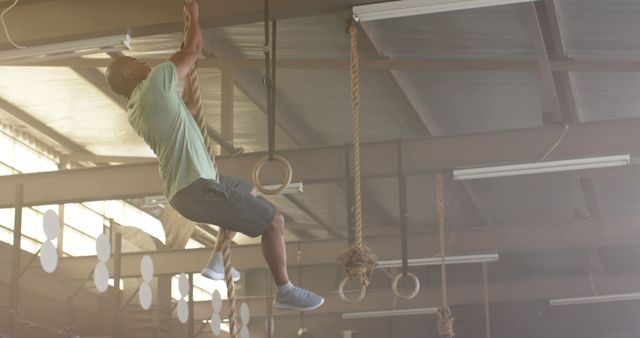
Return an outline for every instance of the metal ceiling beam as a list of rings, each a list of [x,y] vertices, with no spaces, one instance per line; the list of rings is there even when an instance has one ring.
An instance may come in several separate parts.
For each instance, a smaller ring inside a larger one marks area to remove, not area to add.
[[[470,211],[474,212],[480,224],[479,225],[485,226],[489,225],[489,219],[488,214],[482,207],[482,200],[480,196],[478,196],[477,192],[473,190],[472,184],[467,181],[456,181],[464,192],[469,205]]]
[[[424,58],[420,59],[384,59],[362,58],[360,62],[360,71],[384,71],[393,70],[431,72],[454,72],[467,71],[471,72],[500,71],[512,71],[535,72],[538,68],[537,62],[503,59],[482,59],[472,60]],[[640,72],[640,60],[599,60],[552,58],[548,61],[553,72]],[[282,69],[321,70],[325,69],[340,70],[348,70],[349,61],[345,59],[277,59],[277,68]],[[229,67],[235,69],[260,69],[264,67],[264,60],[252,58],[213,58],[198,60],[198,68],[220,68]],[[62,60],[43,61],[17,65],[11,65],[17,67],[58,67],[91,68],[107,67],[112,59],[66,59]],[[166,58],[141,58],[139,59],[153,66],[166,61]],[[4,64],[0,60],[0,65]]]
[[[59,133],[55,130],[39,120],[35,118],[25,111],[5,99],[0,97],[0,109],[5,111],[28,127],[32,128],[38,133],[45,136],[48,139],[66,148],[72,152],[85,154],[89,154],[88,151],[65,136]]]
[[[619,217],[605,220],[595,219],[580,220],[569,224],[542,224],[522,226],[499,226],[460,228],[455,229],[455,240],[450,244],[449,255],[457,255],[494,252],[515,252],[546,251],[558,249],[583,248],[599,246],[640,243],[640,234],[637,230],[637,217]],[[127,253],[122,254],[122,278],[140,276],[140,261],[144,255],[150,255],[154,262],[154,270],[156,275],[199,272],[210,258],[211,248]],[[302,260],[306,266],[317,265],[336,264],[336,257],[347,245],[344,239],[301,242]],[[84,278],[93,268],[98,260],[95,256],[61,258],[57,273],[71,280]],[[232,248],[234,266],[241,270],[265,268],[260,245],[243,245]],[[408,240],[409,258],[430,257],[437,253],[439,237],[437,233],[410,234]],[[398,235],[378,236],[364,238],[367,243],[381,260],[396,260],[401,258],[397,243],[401,242]],[[287,251],[287,260],[291,266],[296,266],[297,251],[292,249]]]
[[[314,128],[299,114],[290,101],[279,92],[276,87],[276,115],[279,116],[276,121],[276,127],[294,141],[297,145],[305,148],[315,146],[330,144],[328,139]],[[245,69],[234,71],[234,80],[237,87],[266,115],[267,111],[265,90],[263,84],[263,74],[254,69]],[[205,36],[208,46],[205,50],[205,55],[210,58],[221,56],[224,51],[224,57],[233,57],[243,54],[227,36],[213,32],[206,32]],[[373,206],[372,208],[365,210],[365,217],[380,218],[386,223],[392,222],[393,218],[380,205],[376,200],[368,199]],[[363,195],[367,196],[370,189],[363,184]],[[264,59],[261,64],[257,69],[262,69],[264,65]],[[375,210],[377,217],[373,217],[371,210]]]
[[[553,49],[551,56],[555,59],[566,60],[570,59],[566,49],[562,33],[562,26],[560,14],[558,8],[557,0],[544,0],[544,6],[546,10],[547,25],[549,29],[549,34]],[[581,122],[580,114],[576,102],[576,98],[571,79],[571,74],[567,72],[559,72],[555,74],[559,81],[562,92],[562,99],[566,112],[566,119],[568,123],[577,123]]]
[[[500,291],[491,293],[491,302],[496,303],[510,302],[543,301],[560,298],[584,296],[593,295],[588,275],[577,276],[520,280],[495,281],[491,282],[491,289]],[[398,302],[392,291],[369,291],[362,301],[357,303],[343,302],[336,293],[324,294],[326,304],[306,316],[316,316],[338,315],[349,312],[372,311],[396,309],[407,309],[425,307],[437,307],[441,293],[438,286],[429,288],[423,287],[417,296],[409,302]],[[465,305],[480,304],[484,303],[482,276],[478,274],[477,281],[462,285],[448,285],[448,300],[450,305],[454,306],[453,310],[455,316],[455,306]],[[609,293],[635,292],[640,281],[640,274],[618,274],[597,277],[598,286]],[[244,299],[238,298],[238,302],[246,302],[251,310],[252,319],[267,317],[266,300],[262,297],[252,297]],[[195,303],[195,318],[200,321],[211,317],[211,302],[204,301]],[[274,310],[273,315],[277,318],[300,316],[295,312]],[[424,318],[431,318],[435,321],[435,314]],[[227,316],[226,309],[220,316]]]
[[[13,38],[17,43],[28,46],[39,44],[73,40],[82,37],[87,38],[110,35],[119,32],[123,33],[129,30],[134,37],[177,32],[182,31],[184,23],[182,6],[180,2],[160,2],[152,0],[91,0],[89,4],[81,0],[54,0],[17,5],[6,18]],[[203,28],[228,26],[262,21],[264,4],[263,0],[248,0],[240,2],[229,0],[221,1],[203,1],[200,5],[200,21]],[[333,1],[317,0],[309,0],[302,3],[295,0],[272,0],[270,5],[273,19],[278,20],[334,13],[346,12],[354,5],[381,2],[374,0],[337,0]],[[10,46],[5,36],[0,35],[0,45]]]
[[[412,86],[407,74],[394,70],[389,70],[391,81],[387,84],[397,89],[412,113],[406,118],[422,133],[427,133],[433,136],[442,135],[442,128],[438,125],[435,117],[423,99],[418,97],[415,86]],[[364,37],[380,57],[385,58],[383,45],[376,37],[372,35],[369,23],[364,22],[359,25],[364,35]]]
[[[399,70],[432,72],[455,71],[501,71],[505,70],[522,71],[536,71],[536,62],[519,60],[497,59],[464,60],[456,59],[439,59],[433,58],[404,60],[400,59],[368,58],[360,58],[360,70],[375,71]],[[349,70],[349,60],[345,59],[278,59],[276,63],[279,69],[300,69],[319,70],[326,69]],[[233,58],[226,56],[213,58],[202,59],[198,61],[198,68],[222,68],[226,67],[236,69],[264,69],[264,60],[257,58]],[[54,67],[92,68],[107,67],[112,59],[75,59],[34,61],[31,63],[20,63],[14,67],[31,67],[35,66]],[[166,58],[141,58],[139,59],[153,66],[166,61]],[[0,65],[4,64],[0,60]]]
[[[120,107],[123,111],[127,111],[127,99],[115,93],[109,88],[103,73],[97,69],[87,68],[72,68],[73,71],[88,82],[97,89],[108,98],[115,104]]]
[[[337,238],[341,238],[342,236],[338,231],[328,224],[319,216],[312,210],[306,206],[299,200],[295,197],[288,194],[284,194],[283,197],[285,198],[304,213],[315,222],[328,232],[332,237]]]
[[[561,126],[544,127],[467,135],[406,140],[402,141],[403,165],[406,174],[410,175],[459,168],[534,161],[544,154],[563,131]],[[49,204],[95,200],[120,199],[162,194],[162,186],[156,163],[136,164],[77,169],[63,171],[4,176],[0,177],[0,191],[14,191],[16,183],[23,183],[25,188],[25,205]],[[554,150],[553,158],[575,158],[605,154],[630,153],[633,157],[640,148],[640,138],[636,137],[640,124],[640,118],[581,123],[571,126],[561,144]],[[344,180],[345,161],[343,145],[320,148],[281,150],[281,154],[290,160],[294,169],[293,180],[308,183],[335,182]],[[397,141],[364,143],[361,148],[362,175],[365,180],[371,178],[394,177],[397,173],[396,163],[387,159],[396,158]],[[261,152],[238,155],[234,157],[219,157],[217,162],[222,172],[232,172],[237,176],[249,178],[254,164],[266,153]],[[281,178],[281,172],[275,168],[265,168],[262,173],[265,184],[276,184]],[[0,208],[12,206],[15,198],[10,194],[0,194]]]
[[[413,112],[413,116],[409,117],[409,120],[413,121],[423,127],[428,134],[432,136],[444,135],[442,128],[437,119],[425,101],[412,83],[406,71],[402,71],[391,69],[389,71],[392,80],[390,86],[395,87],[406,101],[408,106]],[[366,37],[379,56],[384,58],[384,47],[381,42],[372,35],[369,23],[363,22],[360,26]],[[487,224],[486,218],[481,210],[468,185],[463,182],[460,185],[470,204],[472,210],[474,210],[480,218],[483,225]]]
[[[564,122],[567,121],[563,116],[558,96],[558,92],[555,85],[554,75],[551,67],[548,52],[546,47],[543,33],[535,2],[530,2],[522,5],[534,46],[538,68],[537,74],[541,100],[541,105],[544,124],[550,124]]]

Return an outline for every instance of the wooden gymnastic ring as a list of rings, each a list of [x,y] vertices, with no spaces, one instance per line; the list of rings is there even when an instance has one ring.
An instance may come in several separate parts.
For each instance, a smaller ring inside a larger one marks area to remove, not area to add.
[[[266,156],[258,161],[254,167],[252,175],[252,179],[256,188],[257,189],[264,194],[269,195],[275,195],[280,193],[286,189],[291,182],[292,178],[292,168],[290,163],[287,159],[282,156],[278,155],[274,155],[273,159],[278,161],[284,164],[285,168],[283,179],[283,183],[278,187],[274,189],[268,189],[264,187],[260,179],[259,175],[263,165],[270,159]]]
[[[398,288],[398,283],[400,279],[405,276],[403,273],[400,273],[395,276],[392,282],[392,289],[394,294],[399,297],[405,299],[413,299],[418,293],[420,289],[420,284],[419,280],[415,274],[409,272],[405,275],[409,277],[414,280],[414,288],[409,295],[405,295],[400,292]]]
[[[344,288],[346,284],[350,279],[347,275],[341,282],[338,289],[339,295],[341,299],[348,302],[355,303],[359,302],[365,297],[366,293],[366,286],[362,285],[361,286],[360,293],[358,297],[353,299],[347,298],[344,292]]]

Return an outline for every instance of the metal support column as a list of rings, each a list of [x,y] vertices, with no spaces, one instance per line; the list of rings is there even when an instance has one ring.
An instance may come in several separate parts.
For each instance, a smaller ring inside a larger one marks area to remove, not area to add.
[[[227,67],[221,68],[221,123],[220,132],[223,138],[234,144],[234,93],[233,72],[233,68]],[[223,154],[227,155],[231,153],[222,147]]]
[[[9,330],[9,334],[11,338],[17,337],[16,332],[16,326],[20,310],[20,286],[19,280],[21,272],[20,257],[21,259],[21,231],[22,223],[23,187],[22,183],[16,184],[15,199],[15,214],[14,223],[13,242],[12,257],[11,261],[12,265],[12,270],[10,283],[9,306],[9,315],[8,320]]]
[[[114,258],[114,272],[113,305],[112,334],[113,338],[122,338],[122,325],[121,320],[122,318],[120,314],[121,310],[121,293],[120,289],[121,271],[121,254],[122,234],[118,232],[115,235]]]
[[[403,170],[402,147],[402,142],[398,139],[397,146],[397,160],[398,182],[399,205],[401,232],[401,246],[402,268],[402,274],[406,277],[408,270],[408,222],[406,177]]]
[[[194,276],[192,272],[189,275],[189,301],[188,306],[189,304],[188,311],[189,309],[188,324],[188,337],[190,338],[195,338],[194,331],[194,291],[194,279],[193,281]]]

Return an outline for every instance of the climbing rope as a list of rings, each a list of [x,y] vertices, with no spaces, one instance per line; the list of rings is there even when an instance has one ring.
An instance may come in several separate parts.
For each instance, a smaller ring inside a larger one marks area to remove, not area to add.
[[[354,21],[350,26],[351,55],[350,62],[351,86],[351,105],[353,117],[354,172],[354,220],[355,229],[354,240],[344,252],[338,257],[338,261],[345,266],[347,272],[347,276],[342,282],[339,289],[340,295],[343,300],[356,302],[362,300],[366,292],[366,288],[369,284],[369,277],[374,270],[377,264],[377,259],[370,249],[364,244],[363,239],[361,207],[361,189],[360,166],[360,123],[359,119],[360,115],[359,90],[359,56],[357,42],[357,27]],[[343,289],[348,279],[360,281],[362,287],[359,299],[351,300],[344,297]]]
[[[226,229],[220,228],[217,240],[222,240],[223,259],[225,274],[225,280],[227,287],[227,293],[229,304],[229,329],[231,338],[237,338],[239,333],[239,328],[236,324],[236,319],[235,290],[235,286],[233,282],[231,273],[230,238],[229,233]],[[188,73],[188,78],[190,89],[196,105],[196,113],[194,117],[198,125],[204,139],[205,144],[215,168],[215,155],[213,146],[207,131],[207,125],[204,117],[203,108],[201,102],[201,95],[199,87],[199,83],[196,66]],[[185,27],[184,32],[185,37],[188,30],[189,17],[185,18]],[[216,166],[216,180],[218,180],[218,171]]]
[[[445,262],[446,255],[445,242],[445,219],[444,196],[444,186],[442,174],[438,174],[436,178],[437,211],[439,230],[441,269],[441,304],[436,314],[438,319],[437,328],[439,336],[444,337],[454,337],[453,325],[454,319],[451,310],[448,305],[447,292],[446,265]]]

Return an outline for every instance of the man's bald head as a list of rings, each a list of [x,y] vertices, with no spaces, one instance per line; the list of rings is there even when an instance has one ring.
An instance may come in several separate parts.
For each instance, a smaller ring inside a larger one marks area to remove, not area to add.
[[[151,70],[151,68],[145,63],[143,63],[132,57],[124,56],[115,59],[108,67],[105,74],[106,79],[111,89],[116,93],[123,96],[128,97],[135,86],[143,80],[146,79]]]

